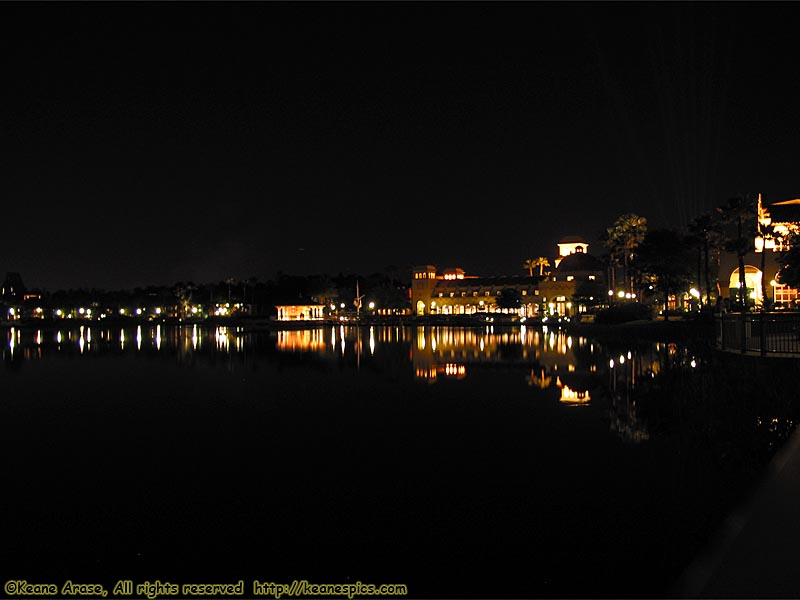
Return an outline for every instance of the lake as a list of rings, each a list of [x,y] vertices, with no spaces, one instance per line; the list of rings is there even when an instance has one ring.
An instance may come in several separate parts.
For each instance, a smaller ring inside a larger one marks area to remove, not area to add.
[[[606,342],[556,331],[518,327],[323,327],[288,331],[142,325],[114,329],[87,323],[82,329],[6,329],[3,356],[0,438],[4,483],[0,502],[4,577],[36,582],[99,581],[110,587],[118,580],[206,583],[269,581],[402,583],[413,597],[653,597],[673,594],[673,584],[731,510],[743,500],[794,426],[796,410],[780,391],[740,387],[706,349],[665,342]]]

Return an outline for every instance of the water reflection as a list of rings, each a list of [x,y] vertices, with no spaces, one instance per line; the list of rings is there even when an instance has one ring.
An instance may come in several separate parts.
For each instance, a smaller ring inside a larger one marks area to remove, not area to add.
[[[341,325],[279,331],[250,331],[240,328],[191,326],[140,325],[115,329],[83,324],[77,329],[54,330],[7,328],[1,354],[6,367],[17,368],[26,361],[40,359],[50,354],[72,354],[87,358],[112,351],[126,355],[172,355],[182,364],[222,355],[230,359],[217,364],[232,369],[274,356],[351,368],[406,374],[411,379],[428,384],[450,381],[464,386],[477,374],[500,366],[530,390],[532,400],[552,398],[566,407],[585,409],[592,407],[606,412],[609,430],[625,442],[640,443],[650,440],[655,428],[663,428],[665,408],[653,409],[665,389],[680,396],[681,404],[705,397],[712,391],[699,380],[709,357],[680,344],[660,342],[604,342],[545,328],[503,328],[492,325],[477,328],[374,326],[364,328]],[[773,434],[793,428],[793,419],[761,412],[756,426]]]

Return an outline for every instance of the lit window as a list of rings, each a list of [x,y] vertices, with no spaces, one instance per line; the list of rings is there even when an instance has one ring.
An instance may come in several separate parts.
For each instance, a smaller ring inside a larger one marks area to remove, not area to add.
[[[566,277],[566,281],[573,281],[575,276],[569,275],[567,276]]]
[[[527,290],[522,290],[521,294],[522,296],[526,296],[527,294]]]
[[[439,297],[443,297],[443,293],[441,291],[439,294]]]
[[[596,276],[594,275],[589,275],[588,278],[591,282],[592,281],[596,280]]]
[[[450,292],[450,296],[451,298],[454,297],[454,292]]]
[[[466,297],[466,292],[464,291],[461,292],[461,297]]]
[[[473,297],[477,297],[478,295],[478,291],[474,291],[473,293]]]
[[[539,290],[537,289],[538,290],[534,290],[534,295],[537,296],[539,295]]]
[[[490,296],[490,292],[488,290],[485,292],[485,296]]]

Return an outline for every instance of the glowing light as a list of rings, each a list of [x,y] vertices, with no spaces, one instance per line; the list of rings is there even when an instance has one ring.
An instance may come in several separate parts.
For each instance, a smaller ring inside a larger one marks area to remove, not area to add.
[[[142,313],[142,309],[137,307],[136,312],[137,315],[141,315]]]
[[[617,293],[619,298],[624,298],[625,296],[625,295],[624,291],[621,291]]]
[[[14,316],[15,314],[15,310],[12,306],[12,308],[9,308],[8,311],[9,315]]]
[[[79,314],[83,315],[85,313],[85,309],[81,307],[81,308],[78,309]]]
[[[619,362],[620,364],[624,364],[625,360],[625,357],[622,355],[620,355],[619,358]]]
[[[689,294],[695,298],[698,299],[700,298],[700,293],[697,289],[693,288],[692,287],[689,291]]]
[[[374,309],[375,307],[375,302],[369,302],[368,306],[370,309]]]
[[[696,368],[697,364],[695,359],[692,359],[691,363],[690,364],[692,368]]]
[[[162,310],[160,307],[156,307],[158,308],[155,308],[155,313],[157,314],[161,314]]]
[[[609,296],[613,296],[614,294],[613,290],[608,290],[608,294]]]
[[[609,363],[609,367],[613,369],[615,367],[615,363],[613,359],[610,359]]]
[[[57,309],[55,312],[55,313],[57,316],[61,316],[63,315],[63,311],[61,309]]]

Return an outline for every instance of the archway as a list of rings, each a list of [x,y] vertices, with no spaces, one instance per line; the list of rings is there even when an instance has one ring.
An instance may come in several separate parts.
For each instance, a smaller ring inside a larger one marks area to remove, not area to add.
[[[416,314],[419,316],[424,316],[425,312],[425,302],[421,300],[419,300],[416,305]]]
[[[763,299],[761,287],[762,273],[759,269],[751,265],[745,265],[745,282],[747,303],[761,304]],[[739,268],[737,267],[731,274],[729,282],[729,296],[732,302],[738,299],[739,279]]]

